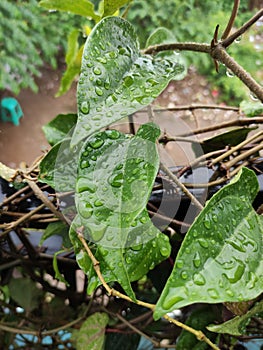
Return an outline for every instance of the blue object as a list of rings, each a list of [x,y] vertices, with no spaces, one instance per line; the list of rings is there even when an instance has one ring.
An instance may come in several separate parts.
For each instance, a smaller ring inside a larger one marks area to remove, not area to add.
[[[1,117],[2,121],[6,122],[10,121],[11,122],[15,125],[18,126],[19,124],[19,120],[23,115],[22,109],[21,109],[20,105],[16,99],[12,97],[6,97],[8,98],[3,98],[1,101]]]

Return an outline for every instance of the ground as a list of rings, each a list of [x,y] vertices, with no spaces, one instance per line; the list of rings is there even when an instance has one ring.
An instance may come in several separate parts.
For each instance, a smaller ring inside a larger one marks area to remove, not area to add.
[[[19,167],[20,162],[24,161],[29,165],[44,151],[48,149],[49,147],[42,131],[42,126],[46,123],[53,119],[56,115],[61,113],[76,112],[76,84],[74,84],[70,91],[62,97],[56,98],[54,96],[58,89],[61,72],[55,71],[48,67],[42,69],[42,76],[36,80],[40,90],[37,94],[28,89],[21,91],[17,98],[24,112],[24,116],[20,121],[20,126],[15,126],[11,123],[6,123],[0,122],[0,161],[9,166],[14,168]],[[205,79],[197,74],[193,69],[190,69],[188,75],[184,80],[171,83],[161,96],[155,103],[164,106],[173,107],[179,105],[186,105],[194,103],[216,103],[216,98],[217,92],[212,91]],[[185,111],[183,117],[189,121],[191,127],[198,127],[214,123],[215,119],[211,117],[211,111],[209,115],[202,112],[202,117],[198,116],[198,112],[194,115],[190,114]],[[175,128],[174,117],[170,114],[162,114],[160,117],[162,129],[170,132],[175,135],[185,129],[185,125],[176,123],[176,131],[171,132]],[[217,114],[217,118],[225,118],[226,114]]]

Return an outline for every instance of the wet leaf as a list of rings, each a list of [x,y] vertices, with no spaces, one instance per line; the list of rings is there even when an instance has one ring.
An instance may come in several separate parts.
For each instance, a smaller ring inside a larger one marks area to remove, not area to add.
[[[79,214],[71,228],[70,235],[75,248],[78,262],[83,270],[89,274],[89,281],[88,292],[91,293],[100,283],[95,272],[83,250],[76,235],[76,229],[81,226],[85,227],[84,236],[90,242],[96,244],[95,255],[99,261],[102,274],[107,282],[118,281],[130,297],[135,298],[129,282],[139,279],[157,264],[169,256],[170,252],[170,246],[167,237],[160,232],[152,223],[145,208],[158,170],[159,160],[155,142],[161,131],[153,123],[142,125],[134,137],[130,137],[115,130],[109,130],[98,133],[89,138],[83,147],[81,152],[76,189],[76,206]]]
[[[62,192],[75,190],[75,186],[77,174],[77,167],[79,156],[79,152],[81,144],[73,148],[74,149],[70,148],[70,138],[67,138],[62,141],[58,143],[54,146],[52,148],[43,159],[40,164],[39,181],[45,183],[49,185],[57,191]]]
[[[104,313],[96,312],[87,318],[83,323],[79,331],[73,333],[72,338],[76,345],[76,350],[103,350],[104,346],[105,336],[105,329],[109,320],[108,314]]]
[[[21,307],[26,311],[29,312],[37,308],[39,304],[39,300],[43,293],[30,278],[12,278],[8,286],[9,288],[11,298]]]
[[[70,0],[40,0],[39,5],[47,9],[52,10],[56,10],[70,12],[77,15],[83,16],[94,19],[95,21],[99,21],[101,17],[97,15],[94,11],[94,6],[92,2],[87,0],[78,0],[77,2]]]
[[[146,55],[141,55],[139,49],[139,44],[133,28],[130,23],[118,17],[107,17],[98,23],[94,28],[87,40],[84,48],[81,71],[77,92],[78,98],[78,122],[73,135],[72,145],[77,144],[80,140],[96,131],[113,123],[144,107],[154,100],[167,85],[170,80],[174,78],[183,71],[184,67],[168,59]]]
[[[104,6],[104,10],[103,17],[109,16],[114,14],[118,9],[122,7],[126,4],[130,2],[132,0],[104,0],[103,2]]]
[[[202,143],[200,149],[200,144],[196,144],[194,143],[192,144],[192,148],[196,156],[200,156],[201,155],[200,151],[202,151],[202,154],[222,149],[227,146],[235,146],[242,142],[246,139],[249,132],[253,130],[257,129],[257,127],[247,128],[239,127],[241,128],[236,128],[207,139],[205,139]]]
[[[221,333],[225,333],[233,335],[238,336],[245,334],[246,334],[246,327],[249,323],[252,317],[257,317],[258,314],[263,312],[263,301],[260,301],[245,314],[241,316],[238,316],[219,325],[211,325],[207,327],[207,329],[213,332]]]
[[[240,104],[240,108],[243,113],[247,116],[249,117],[253,117],[259,115],[263,113],[263,103],[259,101],[257,102],[246,101],[242,101]]]
[[[75,127],[77,120],[77,115],[75,114],[59,114],[51,121],[42,127],[44,133],[47,140],[51,146],[52,146],[61,141],[67,136],[69,136],[70,130],[72,133],[72,129]]]
[[[62,237],[63,241],[63,243],[62,243],[65,248],[70,248],[71,246],[71,244],[68,233],[69,230],[68,225],[60,221],[57,222],[49,223],[46,229],[45,230],[44,234],[43,234],[39,243],[39,246],[41,246],[45,240],[54,235],[58,235]]]
[[[251,204],[258,191],[258,184],[256,176],[253,171],[244,167],[233,180],[219,191],[210,199],[189,230],[178,253],[174,267],[158,302],[154,315],[156,320],[166,313],[180,307],[199,302],[211,303],[230,302],[236,302],[253,299],[263,292],[263,265],[262,256],[263,244],[262,240],[263,226],[263,217],[256,214]]]

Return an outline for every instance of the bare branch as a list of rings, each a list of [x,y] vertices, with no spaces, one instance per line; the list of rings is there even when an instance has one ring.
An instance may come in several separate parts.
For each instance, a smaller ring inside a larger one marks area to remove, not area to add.
[[[234,23],[238,10],[240,2],[240,0],[235,0],[231,15],[228,23],[223,33],[221,38],[222,40],[226,39],[229,35]]]
[[[159,52],[164,51],[170,50],[171,51],[175,50],[184,51],[193,51],[197,52],[210,53],[210,45],[208,44],[203,43],[187,42],[182,42],[184,43],[179,43],[163,44],[150,46],[144,50],[142,50],[142,53],[147,54],[155,54]]]

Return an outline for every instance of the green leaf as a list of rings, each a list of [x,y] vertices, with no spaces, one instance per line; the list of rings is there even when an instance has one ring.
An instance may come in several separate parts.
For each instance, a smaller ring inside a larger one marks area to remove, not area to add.
[[[260,301],[245,314],[241,316],[238,316],[219,325],[211,325],[207,327],[207,329],[213,332],[230,334],[235,336],[239,336],[245,334],[246,332],[246,327],[249,323],[252,317],[257,317],[258,314],[263,312],[263,301]]]
[[[202,142],[201,147],[203,153],[206,153],[218,150],[218,149],[222,149],[227,146],[235,146],[244,141],[250,131],[257,129],[257,127],[248,128],[240,127],[241,128],[236,128],[226,132],[220,134],[210,138],[206,139]],[[192,148],[196,156],[202,155],[200,153],[200,146],[199,142],[198,144],[193,143]]]
[[[62,250],[58,251],[54,254],[53,259],[53,268],[55,272],[55,278],[59,280],[60,282],[65,283],[66,286],[69,286],[69,284],[64,277],[60,272],[58,267],[57,256],[58,255],[65,252],[65,250]]]
[[[54,235],[58,235],[62,237],[63,239],[63,243],[62,243],[65,248],[70,248],[71,246],[71,242],[69,238],[69,234],[68,232],[69,230],[68,225],[60,221],[56,222],[50,223],[49,224],[45,230],[44,234],[43,234],[39,243],[40,247],[42,245],[45,240]]]
[[[23,278],[25,277],[21,278],[12,278],[8,286],[10,291],[10,295],[13,300],[21,307],[25,310],[25,311],[30,312],[35,309],[39,306],[39,300],[43,293],[41,289],[37,288],[36,284],[29,278]]]
[[[253,117],[259,115],[263,113],[263,103],[259,101],[258,102],[242,101],[240,104],[240,108],[241,110],[245,115],[249,117]]]
[[[94,11],[94,6],[91,1],[85,0],[77,0],[79,1],[66,0],[60,1],[62,0],[40,0],[39,5],[46,8],[46,9],[64,11],[94,19],[96,22],[100,20],[100,16],[97,15]]]
[[[90,293],[101,283],[82,248],[76,235],[76,229],[81,226],[85,227],[84,236],[90,242],[96,244],[95,255],[100,262],[101,272],[107,282],[118,281],[130,297],[135,298],[129,282],[139,279],[157,264],[169,256],[170,252],[170,246],[167,237],[160,232],[152,223],[145,208],[158,170],[159,160],[155,142],[161,131],[154,124],[150,123],[141,126],[134,137],[130,137],[115,130],[109,130],[95,134],[87,140],[81,152],[75,198],[78,215],[71,227],[70,236],[75,248],[78,262],[83,270],[89,274],[89,281],[88,292]]]
[[[75,114],[59,114],[51,121],[42,127],[44,133],[47,140],[51,146],[52,146],[61,141],[70,133],[75,126],[77,121],[77,115]]]
[[[79,156],[80,144],[72,149],[70,146],[71,138],[66,138],[66,139],[58,143],[54,146],[52,148],[42,160],[40,166],[39,181],[45,183],[49,185],[57,191],[65,192],[66,191],[74,191],[77,174],[77,167]]]
[[[67,46],[67,50],[65,58],[67,65],[70,65],[75,59],[77,55],[79,49],[78,40],[79,34],[79,30],[77,29],[73,29],[69,35],[68,38]]]
[[[87,318],[83,323],[79,331],[74,331],[72,335],[73,340],[76,345],[76,350],[103,350],[104,346],[105,336],[105,329],[109,319],[108,315],[105,313],[96,312]]]
[[[120,8],[131,1],[132,0],[105,0],[103,1],[104,7],[103,17],[109,16],[112,15]]]
[[[253,171],[244,167],[233,180],[214,195],[207,203],[205,207],[193,223],[186,236],[178,253],[174,267],[157,304],[154,316],[156,320],[169,311],[191,304],[201,302],[209,303],[234,302],[250,300],[258,296],[263,290],[263,262],[262,258],[263,248],[262,236],[263,230],[263,217],[256,214],[251,204],[258,191],[258,184],[256,176]]]
[[[80,140],[96,131],[113,123],[144,107],[153,101],[167,85],[170,80],[174,78],[183,71],[184,67],[170,60],[140,54],[138,41],[133,28],[129,22],[117,17],[107,17],[98,23],[93,29],[85,44],[80,77],[78,85],[78,122],[73,135],[72,145],[77,144]]]
[[[55,96],[55,97],[59,97],[66,93],[70,88],[76,76],[79,74],[80,70],[80,64],[79,66],[75,65],[71,65],[69,66],[68,66],[61,79],[59,88]]]

